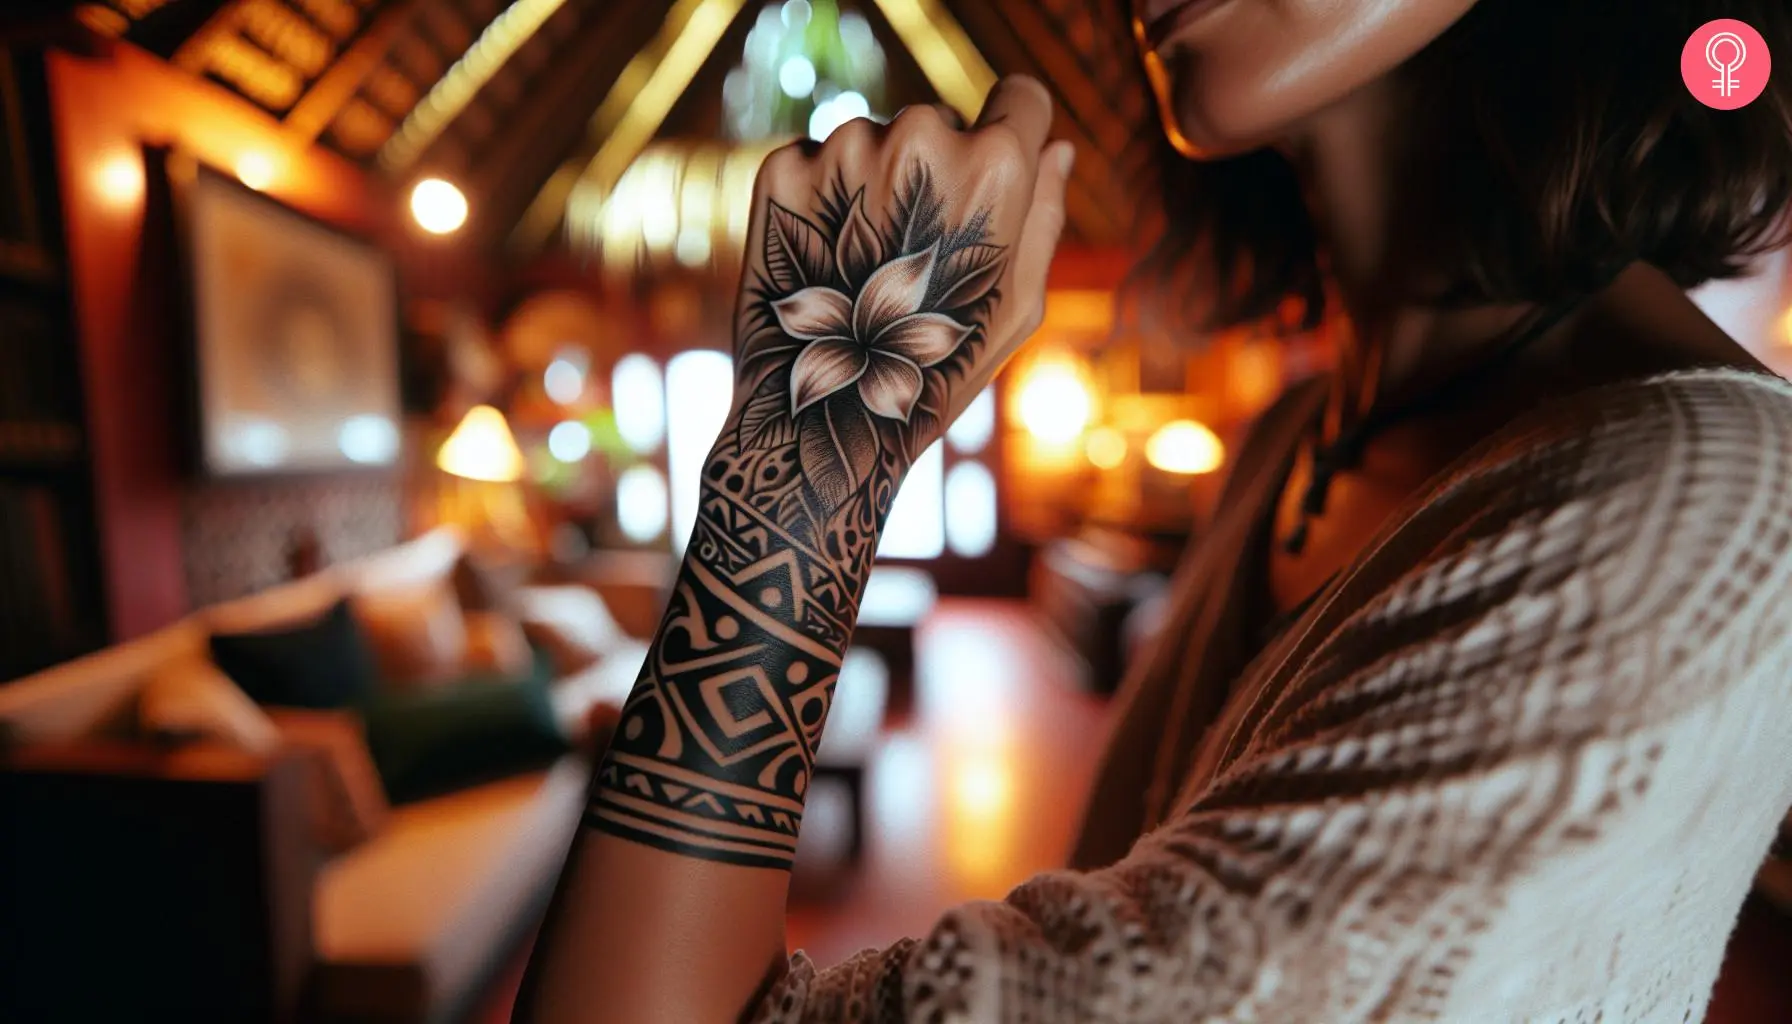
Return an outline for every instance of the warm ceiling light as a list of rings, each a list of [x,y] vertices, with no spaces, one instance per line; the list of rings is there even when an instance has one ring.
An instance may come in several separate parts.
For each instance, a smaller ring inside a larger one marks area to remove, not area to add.
[[[439,468],[456,476],[479,481],[506,483],[521,480],[525,466],[524,458],[502,413],[491,406],[481,405],[470,410],[439,450],[436,461]]]
[[[1078,368],[1067,360],[1042,360],[1032,367],[1019,387],[1017,410],[1022,425],[1037,438],[1045,442],[1061,444],[1073,441],[1083,432],[1091,417],[1093,400]]]
[[[1127,444],[1120,432],[1111,427],[1100,427],[1090,432],[1085,442],[1085,453],[1092,465],[1104,470],[1117,468],[1126,460]]]
[[[1148,440],[1145,450],[1147,460],[1155,467],[1166,472],[1185,475],[1194,475],[1212,472],[1222,465],[1224,458],[1223,444],[1210,428],[1192,420],[1177,420],[1162,426]]]
[[[272,184],[275,174],[275,167],[271,158],[263,152],[247,152],[239,158],[234,168],[237,177],[245,186],[257,191],[263,190]]]
[[[410,209],[418,225],[430,233],[441,235],[449,234],[459,229],[467,219],[469,207],[466,197],[454,184],[438,178],[427,178],[418,182],[411,191]]]
[[[129,206],[143,197],[145,186],[145,179],[141,157],[134,152],[116,154],[104,160],[95,170],[94,187],[105,200],[116,206]]]

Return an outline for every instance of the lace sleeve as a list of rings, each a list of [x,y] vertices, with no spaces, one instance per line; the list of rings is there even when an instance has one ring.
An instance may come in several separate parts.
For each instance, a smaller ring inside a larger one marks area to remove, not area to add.
[[[1792,794],[1792,726],[1778,709],[1792,697],[1792,516],[1792,401],[1786,389],[1716,377],[1629,389],[1547,435],[1517,431],[1452,479],[1367,555],[1251,713],[1206,789],[1111,868],[1037,876],[1001,902],[968,904],[948,912],[929,935],[819,973],[799,954],[756,1018],[768,1022],[1016,1021],[1047,1022],[1683,1019],[1701,1012],[1747,882]]]

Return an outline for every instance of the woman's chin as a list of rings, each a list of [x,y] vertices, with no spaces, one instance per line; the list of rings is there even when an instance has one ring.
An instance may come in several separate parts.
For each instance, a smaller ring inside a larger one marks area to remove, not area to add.
[[[1169,140],[1176,150],[1190,159],[1207,161],[1231,158],[1271,146],[1287,134],[1288,124],[1286,119],[1258,104],[1240,101],[1236,94],[1229,103],[1210,102],[1212,97],[1205,95],[1188,95],[1185,89],[1184,94],[1159,104],[1160,117]]]
[[[1274,145],[1280,134],[1271,130],[1243,131],[1233,128],[1223,128],[1210,121],[1179,117],[1165,122],[1165,128],[1169,141],[1178,152],[1189,159],[1200,161],[1215,161],[1241,156]]]

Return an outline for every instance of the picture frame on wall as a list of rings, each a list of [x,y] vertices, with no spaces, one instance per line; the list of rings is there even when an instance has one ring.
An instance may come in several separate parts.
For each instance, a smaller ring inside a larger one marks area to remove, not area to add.
[[[222,478],[391,469],[400,459],[402,411],[399,312],[395,265],[377,245],[309,216],[203,165],[171,156],[169,167],[187,287],[193,430],[197,467],[204,476]]]

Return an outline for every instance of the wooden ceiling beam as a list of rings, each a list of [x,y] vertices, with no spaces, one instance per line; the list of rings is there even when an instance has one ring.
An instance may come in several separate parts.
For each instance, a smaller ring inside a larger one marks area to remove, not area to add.
[[[1079,116],[1067,91],[1079,91],[1077,83],[1088,84],[1080,67],[1063,67],[1060,59],[1047,65],[1011,22],[1010,4],[994,5],[981,1],[963,4],[961,14],[972,39],[1004,73],[1030,73],[1044,80],[1055,96],[1058,115],[1053,126],[1054,137],[1067,139],[1077,146],[1080,158],[1074,170],[1066,200],[1067,219],[1079,233],[1094,243],[1109,244],[1127,237],[1131,228],[1127,192],[1114,165],[1121,155],[1114,150],[1114,134],[1094,135],[1086,118]],[[1125,126],[1118,123],[1115,127],[1124,143]],[[1110,111],[1102,120],[1119,121]]]
[[[422,0],[397,0],[381,8],[370,25],[319,79],[309,88],[284,119],[283,128],[296,145],[308,145],[315,142],[385,58],[401,30],[409,24]]]
[[[877,7],[939,96],[969,122],[978,116],[988,93],[998,78],[984,55],[966,34],[956,18],[936,0],[875,0]]]
[[[394,175],[406,172],[426,147],[458,116],[508,60],[518,52],[540,28],[564,4],[565,0],[516,0],[481,30],[470,47],[450,64],[446,72],[436,81],[377,155],[381,168]]]
[[[469,193],[481,197],[482,213],[472,227],[473,241],[482,245],[497,244],[512,228],[557,165],[582,139],[584,122],[567,111],[594,111],[623,65],[616,52],[631,41],[648,39],[664,15],[648,4],[607,4],[593,11],[573,36],[553,52],[549,70],[527,85],[526,100],[513,109],[496,111],[503,127],[479,148],[479,155],[465,174]]]
[[[984,10],[992,12],[999,6],[1001,15],[993,20],[1013,34],[1045,80],[1051,83],[1069,113],[1104,152],[1112,154],[1122,152],[1130,141],[1129,126],[1124,117],[1117,117],[1113,104],[1091,77],[1080,56],[1054,28],[1035,4],[1022,0],[1007,0],[1003,4],[987,6]]]
[[[513,249],[533,253],[545,247],[562,225],[568,200],[582,183],[605,190],[612,186],[654,135],[682,93],[745,5],[745,0],[676,0],[655,40],[628,63],[588,122],[586,142],[550,176],[533,198],[509,238]]]

